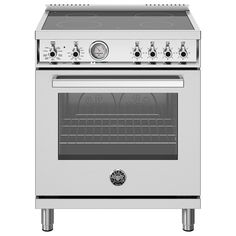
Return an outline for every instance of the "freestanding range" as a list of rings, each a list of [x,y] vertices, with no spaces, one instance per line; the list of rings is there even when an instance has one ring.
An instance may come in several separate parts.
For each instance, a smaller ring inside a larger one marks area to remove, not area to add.
[[[200,207],[200,32],[186,5],[102,6],[93,6],[87,5],[48,5],[36,31],[36,206],[42,213],[42,227],[45,232],[53,229],[53,221],[54,209],[69,208],[171,208],[182,209],[184,231],[192,231],[194,227],[194,210]]]

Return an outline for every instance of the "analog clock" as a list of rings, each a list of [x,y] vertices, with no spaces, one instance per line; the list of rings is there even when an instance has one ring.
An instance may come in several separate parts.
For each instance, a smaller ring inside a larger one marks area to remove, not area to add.
[[[101,60],[105,59],[107,57],[109,50],[107,44],[103,43],[105,42],[99,41],[97,41],[93,43],[92,44],[90,47],[90,54],[94,59]]]

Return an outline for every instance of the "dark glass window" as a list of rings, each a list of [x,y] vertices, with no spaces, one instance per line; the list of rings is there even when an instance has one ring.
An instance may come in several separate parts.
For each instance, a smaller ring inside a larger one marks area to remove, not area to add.
[[[177,119],[178,115],[178,93],[142,93],[138,94],[132,93],[59,93],[59,137],[58,141],[59,149],[59,160],[174,160],[178,159],[178,123]]]
[[[186,11],[50,11],[48,15],[42,28],[42,30],[192,30],[194,29],[188,16],[187,15]]]

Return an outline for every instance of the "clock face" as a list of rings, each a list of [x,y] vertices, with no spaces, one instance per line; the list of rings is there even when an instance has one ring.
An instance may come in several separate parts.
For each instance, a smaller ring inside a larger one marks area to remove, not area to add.
[[[102,60],[106,58],[108,54],[108,46],[103,42],[95,42],[91,45],[90,49],[90,53],[93,58],[96,59]]]

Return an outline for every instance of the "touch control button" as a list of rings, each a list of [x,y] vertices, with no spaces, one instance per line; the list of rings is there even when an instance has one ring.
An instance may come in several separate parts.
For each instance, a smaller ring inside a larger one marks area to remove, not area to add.
[[[110,180],[112,184],[116,186],[120,186],[124,184],[127,178],[126,175],[124,171],[120,169],[117,169],[113,171],[110,176]]]

